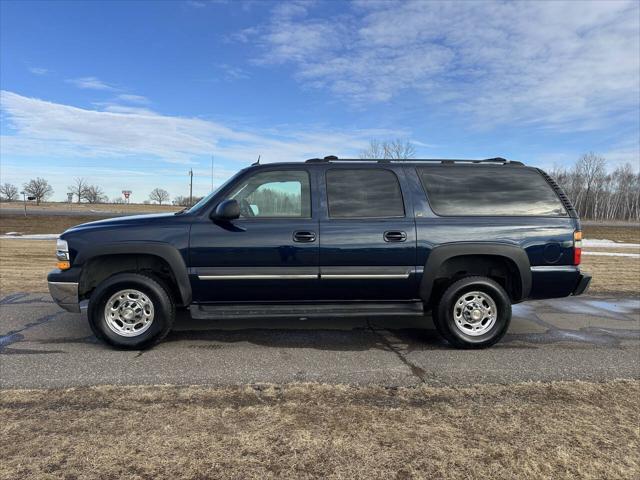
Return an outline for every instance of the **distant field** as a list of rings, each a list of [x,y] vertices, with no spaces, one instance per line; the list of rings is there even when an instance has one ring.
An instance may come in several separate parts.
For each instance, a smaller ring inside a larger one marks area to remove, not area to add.
[[[64,216],[30,215],[26,216],[2,213],[0,209],[0,236],[10,232],[18,232],[24,234],[58,234],[73,226],[112,217],[108,216]]]
[[[169,205],[141,204],[94,204],[82,203],[50,202],[43,202],[38,205],[33,202],[28,202],[27,210],[51,210],[76,212],[80,211],[93,212],[104,212],[117,214],[138,213],[170,212],[182,209],[184,207]],[[0,202],[0,211],[3,209],[23,209],[23,202]]]
[[[618,242],[631,243],[640,243],[640,224],[627,223],[623,225],[607,226],[592,224],[583,225],[583,234],[584,238],[601,239],[607,239]]]

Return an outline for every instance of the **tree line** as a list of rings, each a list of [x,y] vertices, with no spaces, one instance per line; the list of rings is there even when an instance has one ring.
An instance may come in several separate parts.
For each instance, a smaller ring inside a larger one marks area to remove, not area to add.
[[[38,177],[23,184],[23,188],[20,192],[17,187],[10,183],[0,184],[0,200],[10,202],[22,199],[20,197],[24,191],[25,196],[31,197],[35,200],[37,205],[51,197],[55,191],[46,179]],[[68,186],[67,192],[69,197],[70,202],[74,201],[78,203],[86,202],[91,204],[102,203],[109,203],[109,199],[100,186],[91,184],[84,178],[79,177],[74,179],[74,183]],[[170,193],[161,188],[156,188],[149,194],[149,200],[143,203],[156,202],[160,205],[165,204],[170,200]],[[174,204],[179,205],[184,205],[185,197],[179,196],[175,199]],[[124,200],[120,197],[115,197],[111,203],[124,203]],[[187,196],[186,202],[190,201]]]
[[[589,153],[581,156],[572,167],[556,166],[548,172],[563,189],[571,200],[581,218],[592,220],[613,220],[640,221],[640,171],[635,171],[630,163],[618,166],[611,171],[607,167],[607,160],[602,156],[593,153]]]

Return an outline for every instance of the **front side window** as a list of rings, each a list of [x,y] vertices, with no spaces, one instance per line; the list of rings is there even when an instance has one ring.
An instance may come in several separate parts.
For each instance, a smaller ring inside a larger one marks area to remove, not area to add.
[[[362,169],[331,169],[326,172],[326,180],[329,212],[329,216],[333,218],[369,218],[392,217],[405,217],[403,198],[398,180],[392,171],[384,169]]]
[[[536,170],[525,168],[501,166],[431,166],[417,169],[432,208],[437,215],[450,216],[567,216],[566,211],[557,195],[543,177]]]
[[[256,174],[242,181],[230,194],[228,198],[237,200],[240,206],[241,217],[248,218],[256,217],[267,218],[311,217],[310,187],[309,174],[304,171],[269,171]]]

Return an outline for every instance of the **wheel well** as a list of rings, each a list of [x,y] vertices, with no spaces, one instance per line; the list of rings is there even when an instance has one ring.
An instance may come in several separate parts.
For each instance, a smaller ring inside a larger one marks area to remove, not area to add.
[[[448,258],[439,267],[434,279],[432,299],[438,298],[449,285],[463,277],[472,276],[485,276],[494,280],[503,287],[513,302],[519,301],[522,296],[522,283],[519,270],[515,262],[509,258],[497,255],[461,255]]]
[[[91,258],[83,265],[80,279],[79,290],[80,299],[88,299],[95,288],[104,280],[116,274],[128,272],[133,273],[143,273],[153,278],[162,284],[178,304],[182,304],[175,276],[168,262],[161,257],[150,254],[110,254]]]

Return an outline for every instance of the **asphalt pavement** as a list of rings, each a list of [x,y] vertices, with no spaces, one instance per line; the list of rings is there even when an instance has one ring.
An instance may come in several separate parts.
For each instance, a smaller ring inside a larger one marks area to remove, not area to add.
[[[514,318],[507,336],[492,348],[480,351],[453,350],[437,336],[429,319],[411,317],[242,320],[192,320],[187,311],[181,312],[172,331],[163,343],[147,351],[117,351],[99,343],[91,333],[84,315],[64,312],[56,306],[48,295],[16,293],[0,298],[0,388],[70,387],[87,385],[188,384],[232,385],[251,383],[317,382],[362,385],[409,386],[424,383],[432,385],[458,385],[580,379],[596,381],[618,378],[640,378],[640,299],[581,297],[532,302],[514,306]]]

